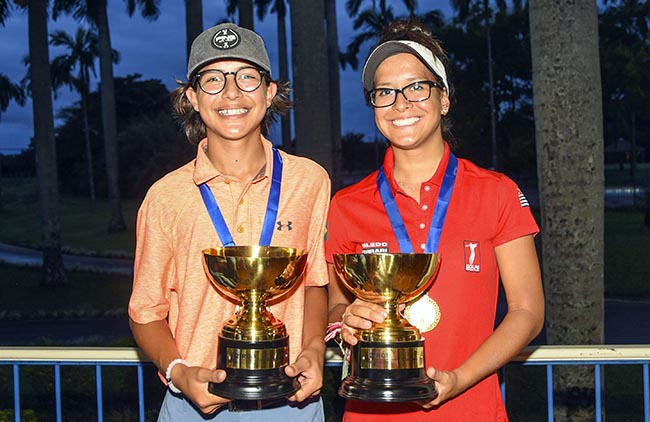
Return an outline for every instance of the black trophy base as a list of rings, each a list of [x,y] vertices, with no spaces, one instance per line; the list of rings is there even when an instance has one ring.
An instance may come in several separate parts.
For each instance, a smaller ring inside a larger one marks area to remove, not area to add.
[[[211,394],[234,400],[269,400],[287,398],[294,394],[300,387],[298,380],[295,378],[291,378],[284,374],[284,366],[271,374],[268,370],[260,371],[243,370],[230,372],[225,382],[221,383],[209,383],[208,390]],[[281,370],[282,375],[278,374]],[[246,372],[242,374],[237,372]]]
[[[290,397],[301,387],[297,379],[287,376],[284,370],[288,362],[288,337],[273,341],[263,342],[264,344],[245,342],[227,339],[220,336],[218,350],[217,367],[226,370],[227,376],[223,383],[209,383],[208,390],[211,394],[234,400],[251,400],[251,401],[280,399]],[[259,358],[258,354],[268,355],[270,349],[281,351],[285,349],[287,357],[267,360]],[[228,350],[232,354],[232,350],[236,350],[236,355],[245,357],[235,361],[228,359]],[[251,362],[260,361],[268,366],[263,368],[252,367]],[[252,355],[258,359],[250,359]]]
[[[342,397],[355,400],[379,402],[408,402],[431,401],[437,396],[433,382],[427,375],[424,367],[423,340],[416,341],[386,343],[360,341],[352,347],[350,367],[351,373],[343,380],[338,393]]]

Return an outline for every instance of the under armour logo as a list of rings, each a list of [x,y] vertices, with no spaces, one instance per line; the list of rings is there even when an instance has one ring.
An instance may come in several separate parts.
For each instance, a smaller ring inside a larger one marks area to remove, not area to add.
[[[285,228],[289,231],[293,230],[292,229],[292,221],[289,221],[285,224],[281,223],[283,222],[278,221],[277,224],[277,230],[280,231],[282,231],[284,227]]]

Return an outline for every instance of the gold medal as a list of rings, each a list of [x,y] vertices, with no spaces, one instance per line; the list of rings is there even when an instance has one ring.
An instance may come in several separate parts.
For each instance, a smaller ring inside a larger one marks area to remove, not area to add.
[[[427,332],[433,330],[439,323],[441,315],[440,309],[437,303],[428,295],[424,295],[415,302],[407,306],[404,310],[404,315],[411,324],[420,330],[421,333]]]

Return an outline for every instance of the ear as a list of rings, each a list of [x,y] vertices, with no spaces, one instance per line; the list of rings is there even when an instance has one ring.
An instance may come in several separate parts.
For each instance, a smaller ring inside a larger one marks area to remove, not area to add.
[[[185,95],[188,100],[194,109],[195,111],[199,112],[198,95],[195,90],[191,87],[188,87],[185,92]]]
[[[277,83],[275,82],[270,82],[267,87],[266,90],[266,108],[269,108],[271,105],[273,100],[277,93]]]
[[[440,95],[442,113],[440,114],[446,115],[450,108],[450,101],[449,97],[447,93],[447,89],[445,88]]]

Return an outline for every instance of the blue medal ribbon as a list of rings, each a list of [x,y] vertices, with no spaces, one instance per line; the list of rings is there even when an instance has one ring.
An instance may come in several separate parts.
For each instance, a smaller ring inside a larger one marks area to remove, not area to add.
[[[441,235],[450,199],[453,189],[457,171],[458,161],[454,154],[450,152],[449,158],[436,204],[430,227],[429,233],[425,247],[424,253],[437,253]],[[386,176],[384,169],[382,165],[377,174],[377,183],[379,192],[384,206],[402,253],[414,253],[413,247]]]
[[[270,246],[277,217],[279,206],[283,165],[280,153],[276,148],[272,148],[274,154],[273,161],[272,181],[268,199],[266,212],[259,243],[262,246]],[[228,227],[218,205],[214,195],[206,183],[202,183],[199,187],[204,203],[213,224],[223,246],[235,246],[235,243]]]

